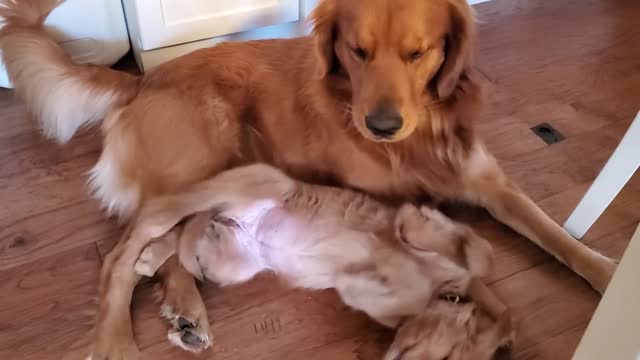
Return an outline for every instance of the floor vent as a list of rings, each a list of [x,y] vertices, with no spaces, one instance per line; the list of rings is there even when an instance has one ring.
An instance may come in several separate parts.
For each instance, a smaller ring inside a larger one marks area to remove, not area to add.
[[[566,138],[548,123],[542,123],[531,128],[531,130],[547,144],[554,144],[560,142]]]

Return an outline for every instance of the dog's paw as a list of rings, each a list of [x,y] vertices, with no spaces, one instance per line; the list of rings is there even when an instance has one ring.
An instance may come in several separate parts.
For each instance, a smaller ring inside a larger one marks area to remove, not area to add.
[[[209,324],[201,322],[197,323],[193,323],[178,315],[175,319],[169,322],[174,326],[168,333],[168,338],[171,343],[188,351],[198,353],[210,347],[212,343],[212,337],[209,331]]]
[[[168,320],[171,327],[168,333],[168,338],[171,343],[185,350],[196,353],[202,352],[212,345],[212,341],[206,309],[199,293],[194,285],[195,293],[191,295],[182,293],[177,293],[173,290],[167,293],[160,287],[156,290],[162,302],[161,309],[161,316]]]
[[[133,339],[127,339],[116,335],[111,341],[103,341],[99,344],[95,345],[90,355],[85,359],[90,360],[141,360],[141,354]]]
[[[162,305],[162,316],[169,321],[171,328],[168,332],[168,338],[171,343],[183,349],[191,352],[198,353],[210,347],[212,343],[212,337],[210,333],[208,321],[207,317],[197,316],[199,315],[185,317],[189,315],[180,315],[182,312],[175,311],[173,307],[166,303]]]

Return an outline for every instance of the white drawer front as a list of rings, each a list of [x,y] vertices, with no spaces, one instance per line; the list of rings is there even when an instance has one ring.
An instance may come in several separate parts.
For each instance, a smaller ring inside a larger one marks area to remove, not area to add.
[[[253,28],[299,20],[300,0],[124,0],[133,4],[127,8],[135,8],[135,14],[127,14],[128,22],[136,22],[139,28],[139,40],[142,50],[148,50],[248,30]]]

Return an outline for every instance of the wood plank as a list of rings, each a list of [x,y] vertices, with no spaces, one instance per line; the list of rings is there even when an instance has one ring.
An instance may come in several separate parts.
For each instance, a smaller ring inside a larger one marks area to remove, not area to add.
[[[526,270],[491,285],[510,308],[516,321],[517,339],[515,349],[516,353],[529,348],[545,340],[562,334],[589,319],[598,303],[599,297],[586,282],[579,278],[564,266],[556,262],[550,262]],[[548,360],[557,360],[554,356]]]
[[[635,174],[582,240],[584,243],[589,243],[606,235],[617,231],[629,225],[637,224],[640,220],[640,172]],[[539,202],[540,207],[553,219],[562,225],[573,210],[588,188],[591,182],[587,182],[579,186],[574,187]]]
[[[0,131],[0,198],[6,206],[0,207],[0,270],[22,265],[112,236],[113,224],[106,220],[97,203],[89,197],[85,183],[87,178],[85,174],[99,156],[100,146],[99,137],[94,133],[84,133],[64,147],[44,139],[24,109],[8,90],[0,90],[0,105],[4,105],[0,113],[2,127]]]
[[[565,360],[571,359],[586,328],[588,322],[584,322],[571,329],[566,332],[535,345],[514,355],[513,360],[537,360],[542,359]]]
[[[0,359],[50,359],[61,358],[68,352],[73,350],[92,328],[95,314],[95,300],[100,264],[96,249],[94,244],[89,244],[35,262],[0,271],[0,320]]]
[[[544,199],[577,186],[594,179],[625,132],[628,125],[624,123],[616,123],[602,129],[598,129],[584,134],[579,138],[569,138],[559,143],[548,146],[539,150],[526,153],[500,162],[506,173],[512,177],[516,183],[522,187],[529,196],[536,201]]]
[[[252,307],[247,310],[214,322],[212,326],[212,332],[217,340],[212,348],[207,351],[207,357],[218,359],[273,359],[296,358],[293,354],[307,353],[342,340],[362,336],[374,338],[383,330],[362,314],[354,312],[339,303],[336,294],[332,291],[310,293],[306,291],[295,290],[282,297],[265,303],[258,307]],[[165,341],[145,350],[149,357],[154,358],[171,351]]]
[[[106,220],[104,214],[93,201],[87,200],[31,216],[24,214],[24,218],[8,226],[0,228],[0,270],[5,270],[13,267],[31,263],[37,260],[49,257],[74,248],[90,244],[94,246],[96,241],[113,238],[118,230],[110,221]]]

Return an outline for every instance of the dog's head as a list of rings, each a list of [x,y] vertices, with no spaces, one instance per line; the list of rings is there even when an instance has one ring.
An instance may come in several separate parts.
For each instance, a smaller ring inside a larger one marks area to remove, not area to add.
[[[354,0],[350,1],[334,0],[322,0],[310,17],[314,25],[313,34],[316,44],[320,76],[338,73],[348,76],[352,91],[352,114],[354,125],[365,138],[375,141],[393,142],[405,139],[417,128],[430,121],[430,109],[451,97],[459,82],[471,65],[472,44],[475,31],[472,10],[465,0]]]
[[[464,271],[469,279],[473,277],[484,277],[489,273],[492,263],[493,254],[491,246],[488,241],[480,236],[467,226],[451,219],[436,209],[425,206],[417,207],[411,204],[405,204],[397,212],[395,223],[395,236],[405,249],[419,258],[425,258],[431,265],[437,260],[447,272],[452,274],[455,270]],[[466,287],[465,282],[458,287]]]
[[[509,357],[508,348],[513,340],[513,335],[510,316],[506,313],[499,319],[492,319],[486,314],[477,310],[473,303],[458,303],[443,299],[434,299],[421,314],[408,319],[400,325],[394,341],[384,357],[385,360],[463,360],[467,359],[482,360],[504,359]]]

